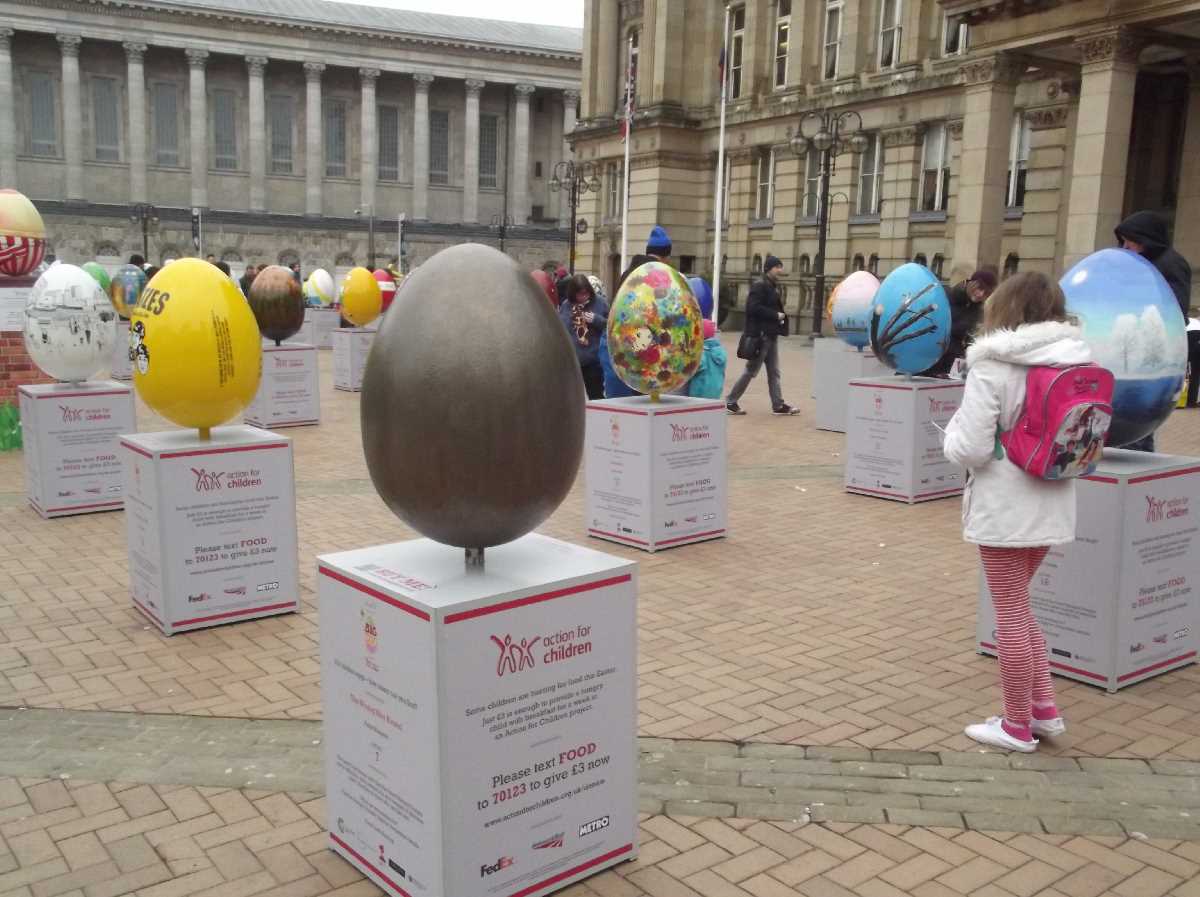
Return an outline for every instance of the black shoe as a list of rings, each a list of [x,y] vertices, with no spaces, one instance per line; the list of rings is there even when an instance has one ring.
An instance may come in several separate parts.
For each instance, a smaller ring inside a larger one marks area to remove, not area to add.
[[[735,402],[727,402],[726,407],[727,413],[731,415],[744,415],[747,413]]]
[[[799,415],[799,410],[785,403],[773,408],[773,414],[784,416]]]

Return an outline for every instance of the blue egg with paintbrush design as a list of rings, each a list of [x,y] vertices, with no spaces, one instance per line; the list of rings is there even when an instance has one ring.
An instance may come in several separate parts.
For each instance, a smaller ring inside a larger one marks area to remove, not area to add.
[[[870,343],[875,356],[889,367],[906,374],[918,374],[928,369],[941,358],[947,346],[951,327],[950,301],[940,282],[927,267],[914,263],[906,263],[893,271],[884,279],[873,301],[869,324]]]

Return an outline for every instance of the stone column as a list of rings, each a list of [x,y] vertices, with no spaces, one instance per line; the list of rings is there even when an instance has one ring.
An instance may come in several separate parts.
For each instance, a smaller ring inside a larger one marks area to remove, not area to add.
[[[1005,191],[1014,113],[1014,100],[1017,80],[1026,67],[1024,59],[1001,54],[971,61],[962,67],[961,74],[965,85],[961,152],[958,176],[952,267],[974,270],[989,265],[999,266],[1005,205]]]
[[[207,185],[208,157],[207,130],[207,101],[205,77],[205,67],[209,52],[202,49],[186,49],[185,54],[189,64],[190,96],[189,100],[190,114],[189,140],[191,173],[191,206],[206,209],[208,204]]]
[[[0,26],[0,184],[15,187],[17,183],[16,170],[15,115],[14,104],[14,88],[12,72],[11,45],[13,29]]]
[[[375,192],[377,177],[377,164],[378,144],[377,131],[376,82],[382,72],[375,68],[359,68],[361,82],[361,204],[363,213],[374,212]]]
[[[512,171],[512,186],[509,203],[514,226],[523,226],[527,224],[531,211],[528,183],[530,122],[529,108],[530,98],[535,90],[534,85],[518,83],[515,87],[516,97],[516,107],[514,119],[514,151]]]
[[[595,76],[593,104],[590,111],[592,117],[610,118],[616,116],[618,83],[624,84],[625,75],[623,71],[618,72],[619,65],[623,67],[625,63],[626,45],[620,38],[618,27],[619,4],[608,0],[595,0],[598,7],[598,35],[594,65]]]
[[[567,90],[562,93],[563,101],[563,135],[562,160],[571,160],[573,154],[569,137],[576,124],[576,106],[580,95],[578,91]],[[567,191],[559,191],[559,228],[565,228],[570,226],[570,216],[569,195]]]
[[[414,125],[412,207],[412,217],[417,220],[428,220],[428,196],[430,139],[429,130],[429,88],[434,79],[433,75],[425,73],[413,74],[414,104]]]
[[[62,131],[64,152],[66,164],[66,197],[67,201],[84,200],[82,144],[82,120],[80,91],[79,50],[82,38],[78,35],[60,34],[55,36],[60,44],[62,72],[63,123]]]
[[[1079,107],[1073,156],[1071,193],[1068,212],[1064,267],[1068,268],[1100,246],[1113,245],[1112,230],[1119,222],[1123,204],[1140,40],[1120,28],[1080,38],[1075,42],[1082,61]]]
[[[1186,113],[1186,122],[1174,227],[1174,246],[1186,259],[1200,259],[1200,63],[1194,62],[1188,66],[1189,80],[1189,95]],[[1193,297],[1200,289],[1200,282],[1193,287]],[[1192,376],[1200,376],[1200,372],[1195,372]]]
[[[264,73],[269,59],[259,56],[247,56],[246,61],[249,78],[249,161],[250,181],[249,202],[251,211],[266,211],[266,187],[265,182],[266,172],[267,128],[266,123]]]
[[[306,77],[306,195],[305,214],[311,216],[320,216],[322,212],[322,185],[324,173],[322,138],[322,112],[321,77],[325,67],[323,63],[305,62],[304,66]]]
[[[1070,178],[1067,150],[1071,108],[1069,103],[1032,108],[1026,111],[1025,118],[1030,128],[1030,152],[1027,170],[1025,195],[1018,252],[1021,271],[1038,271],[1054,277],[1063,228],[1059,228]],[[1053,88],[1057,98],[1059,88]]]
[[[127,60],[128,128],[128,155],[130,167],[130,201],[134,203],[146,202],[148,198],[147,177],[147,136],[146,95],[143,60],[147,44],[126,41],[123,45]]]
[[[466,94],[464,124],[464,170],[462,219],[465,224],[478,223],[479,167],[479,122],[480,96],[486,82],[479,80],[466,80],[465,85]]]
[[[881,279],[894,268],[909,259],[909,216],[916,206],[917,187],[920,177],[921,155],[925,129],[921,124],[904,126],[884,132],[885,162],[883,174],[883,202],[880,215],[880,260],[879,275]]]

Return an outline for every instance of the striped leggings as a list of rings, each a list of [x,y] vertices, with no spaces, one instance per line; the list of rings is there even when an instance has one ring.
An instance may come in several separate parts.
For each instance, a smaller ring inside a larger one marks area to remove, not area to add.
[[[1048,552],[1048,547],[1004,548],[980,546],[981,558],[995,610],[997,640],[1005,720],[1013,727],[1025,728],[1030,725],[1034,705],[1050,708],[1055,705],[1055,693],[1050,674],[1046,642],[1042,631],[1030,609],[1029,585]]]

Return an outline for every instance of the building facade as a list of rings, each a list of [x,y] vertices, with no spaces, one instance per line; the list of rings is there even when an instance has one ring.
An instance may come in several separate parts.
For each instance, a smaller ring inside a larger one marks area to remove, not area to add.
[[[723,306],[743,305],[746,285],[770,253],[786,262],[788,303],[808,328],[814,296],[812,269],[817,254],[820,154],[809,149],[814,127],[810,112],[828,112],[867,137],[859,153],[843,138],[832,174],[826,264],[830,285],[847,272],[866,268],[882,276],[905,261],[921,261],[949,283],[979,267],[1059,273],[1096,248],[1115,244],[1112,229],[1125,213],[1149,207],[1172,220],[1177,248],[1200,265],[1200,68],[1200,2],[1156,0],[1117,4],[1092,0],[746,0],[731,3],[725,181],[729,191],[723,225]],[[584,212],[600,224],[580,248],[580,263],[614,279],[621,252],[622,141],[619,131],[631,43],[637,80],[629,195],[629,254],[639,252],[653,223],[669,229],[679,267],[705,276],[712,273],[720,85],[718,71],[726,9],[716,0],[587,0],[582,107],[574,141],[576,156],[601,170],[604,186]]]
[[[66,261],[123,258],[142,249],[144,223],[151,261],[196,253],[192,237],[192,209],[201,210],[203,252],[229,261],[235,272],[247,264],[299,261],[305,269],[366,263],[372,228],[378,265],[396,258],[398,218],[403,213],[409,265],[447,245],[469,239],[498,243],[503,223],[507,250],[531,265],[565,256],[569,210],[550,186],[555,165],[568,157],[580,97],[581,31],[308,0],[198,0],[189,3],[152,0],[0,0],[0,185],[15,186],[34,201],[47,221],[49,252]]]

